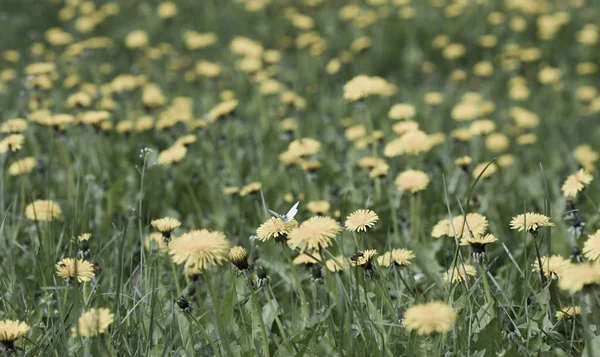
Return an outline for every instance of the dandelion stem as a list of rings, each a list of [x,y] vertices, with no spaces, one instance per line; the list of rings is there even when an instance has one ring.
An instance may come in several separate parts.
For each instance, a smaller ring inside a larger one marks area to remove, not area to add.
[[[490,317],[492,320],[495,318],[495,314],[494,301],[492,297],[488,280],[487,275],[486,269],[482,262],[480,262],[479,265],[483,283],[484,287],[485,295],[488,306],[488,310],[490,315]]]

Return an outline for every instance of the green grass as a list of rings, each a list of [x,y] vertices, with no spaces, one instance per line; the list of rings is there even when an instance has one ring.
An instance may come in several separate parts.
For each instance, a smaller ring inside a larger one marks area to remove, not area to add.
[[[596,180],[573,200],[585,225],[581,238],[572,236],[561,187],[566,177],[580,169],[572,151],[584,143],[598,150],[598,110],[576,95],[581,86],[597,86],[598,74],[577,74],[578,62],[600,63],[598,43],[586,46],[575,41],[579,30],[598,21],[598,4],[592,0],[577,8],[574,1],[550,1],[546,15],[564,11],[570,18],[549,41],[538,39],[538,15],[509,8],[505,1],[474,1],[455,19],[423,0],[404,5],[359,1],[356,5],[381,16],[366,28],[339,18],[339,10],[348,2],[333,0],[310,6],[308,1],[273,1],[254,13],[246,10],[244,2],[176,0],[178,15],[167,21],[156,16],[157,1],[118,1],[120,12],[107,18],[88,33],[78,32],[75,18],[63,22],[59,16],[63,1],[3,0],[0,5],[1,51],[16,50],[21,56],[15,64],[0,58],[0,71],[15,70],[15,79],[0,79],[0,125],[13,117],[28,119],[23,149],[0,154],[0,319],[25,320],[32,328],[25,338],[17,341],[15,355],[34,356],[448,356],[600,356],[600,306],[596,286],[572,296],[558,288],[558,280],[531,271],[538,247],[541,256],[557,254],[571,260],[573,246],[581,249],[585,240],[599,228]],[[359,235],[344,230],[320,255],[325,259],[373,248],[381,254],[394,248],[409,248],[417,256],[408,267],[375,267],[376,274],[369,276],[358,266],[333,274],[319,262],[314,268],[290,263],[300,253],[282,244],[249,239],[269,216],[267,209],[285,211],[299,199],[299,223],[315,215],[306,208],[309,201],[326,200],[332,205],[326,214],[343,224],[349,214],[364,207],[376,211],[380,220],[372,231]],[[141,89],[111,95],[117,105],[109,112],[112,125],[150,115],[156,122],[175,97],[188,96],[193,102],[193,118],[202,119],[219,101],[222,90],[232,90],[239,104],[234,113],[197,131],[182,122],[168,129],[123,133],[105,131],[92,125],[68,125],[62,131],[30,121],[34,102],[56,114],[101,110],[100,97],[95,97],[89,109],[68,108],[65,101],[85,83],[102,86],[120,74],[144,75],[161,88],[167,104],[153,109],[144,108]],[[190,230],[204,228],[225,233],[231,244],[247,248],[253,272],[240,273],[229,263],[211,267],[198,276],[185,276],[183,266],[174,264],[166,250],[144,249],[145,238],[153,231],[150,221],[167,215],[183,222],[173,239]],[[283,54],[273,78],[305,100],[305,108],[285,105],[278,95],[263,95],[252,75],[239,70],[229,44],[235,36],[245,36]],[[445,133],[446,141],[417,156],[383,157],[384,145],[396,138],[387,112],[395,103],[410,103],[417,109],[414,119],[425,133]],[[452,120],[452,109],[468,91],[477,93],[496,107],[485,116],[510,140],[507,148],[497,153],[486,148],[486,135],[475,135],[465,143],[452,138],[452,131],[472,123]],[[473,212],[485,215],[498,242],[487,246],[487,261],[480,265],[471,259],[471,249],[450,238],[431,238],[431,229],[440,220]],[[459,314],[455,326],[448,333],[420,336],[406,329],[400,317],[413,305],[438,300],[446,302]],[[79,254],[74,237],[91,232],[89,261],[99,264],[100,272],[89,282],[66,281],[55,274],[57,261]],[[113,40],[111,48],[86,51],[82,57],[64,58],[64,46],[51,46],[44,37],[45,30],[59,26],[77,41],[103,35]],[[292,140],[307,137],[320,140],[321,149],[313,158],[323,165],[314,175],[297,166],[285,167],[278,158]],[[372,96],[351,104],[343,99],[343,85],[357,75],[380,76],[398,88],[390,97]],[[71,330],[83,312],[95,307],[109,308],[116,317],[104,335],[85,338],[73,336]],[[317,56],[297,47],[294,41],[301,33],[285,15],[291,6],[314,20],[314,29],[327,43]],[[556,226],[542,229],[537,238],[509,229],[510,218],[528,211],[546,214]],[[510,109],[518,105],[538,115],[539,126],[520,131],[537,135],[535,144],[519,145]],[[344,136],[343,118],[384,133],[383,141],[359,148]],[[25,206],[37,199],[52,199],[61,206],[62,218],[50,222],[36,222],[24,216]],[[47,61],[57,64],[52,89],[30,88],[25,69],[29,64]],[[155,165],[157,155],[186,133],[197,137],[182,161],[173,165]],[[325,65],[361,36],[370,36],[373,46],[356,55],[335,74],[326,74]],[[408,168],[423,170],[431,180],[424,192],[400,192],[393,180]],[[126,48],[124,38],[133,30],[146,30],[151,48],[167,42],[172,48],[152,60],[145,50]],[[532,62],[517,60],[517,68],[502,67],[510,44],[539,49],[540,58]],[[217,33],[218,43],[194,52],[186,48],[182,36],[188,30]],[[201,59],[219,63],[224,71],[219,77],[186,81],[186,73]],[[465,46],[466,56],[448,61],[431,42],[440,33]],[[449,283],[441,279],[445,271],[462,262],[473,264],[478,274],[465,282]],[[502,154],[513,154],[515,161],[489,177],[474,178],[471,171],[476,164],[498,163]],[[359,159],[368,156],[383,158],[389,166],[387,177],[369,179],[369,170],[356,166]],[[26,175],[10,176],[7,167],[28,155],[38,159],[38,167]],[[510,80],[522,75],[531,95],[520,102],[509,97]],[[243,197],[223,194],[224,186],[242,186],[255,181],[263,183],[260,191]],[[561,70],[560,89],[538,80],[539,71],[547,65]],[[475,76],[473,65],[488,60],[496,69],[490,77]],[[296,118],[299,128],[288,138],[278,127],[283,118]],[[583,309],[574,319],[556,319],[556,312],[576,304]],[[478,46],[478,37],[487,34],[496,35],[499,45],[488,49]],[[425,103],[424,94],[433,90],[445,95],[439,107]],[[507,24],[517,15],[527,19],[527,29],[513,32]],[[268,284],[257,288],[252,282],[259,266],[268,274]],[[491,25],[486,18],[495,10],[506,14],[505,24]],[[468,154],[474,162],[465,173],[453,160]],[[81,83],[70,89],[62,85],[69,74],[79,74]],[[401,20],[397,11],[407,5],[414,9],[415,17]],[[175,301],[183,295],[194,310],[185,313]],[[35,42],[45,43],[45,54],[35,55],[30,49]],[[464,82],[449,78],[457,68],[467,72]],[[424,60],[436,66],[430,74],[421,70]],[[112,73],[102,73],[101,64],[111,63]],[[288,192],[294,197],[291,203],[283,199]],[[95,1],[97,10],[106,1]]]

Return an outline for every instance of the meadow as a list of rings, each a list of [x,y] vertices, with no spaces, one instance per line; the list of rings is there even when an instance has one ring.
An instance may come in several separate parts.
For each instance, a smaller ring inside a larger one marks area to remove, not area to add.
[[[171,0],[1,0],[0,9],[0,356],[571,356],[600,357],[600,216],[598,179],[600,100],[598,82],[600,5],[594,0]]]

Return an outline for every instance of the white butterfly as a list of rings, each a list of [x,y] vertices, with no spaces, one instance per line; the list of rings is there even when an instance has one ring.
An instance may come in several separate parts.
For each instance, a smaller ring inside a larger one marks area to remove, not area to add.
[[[287,222],[291,221],[294,218],[298,211],[297,208],[299,204],[299,201],[294,204],[294,206],[284,215],[282,215],[269,209],[268,211],[274,216],[280,218],[282,221]]]

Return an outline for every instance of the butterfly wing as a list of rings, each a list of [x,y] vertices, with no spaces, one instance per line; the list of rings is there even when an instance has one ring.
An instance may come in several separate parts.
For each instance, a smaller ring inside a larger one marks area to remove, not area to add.
[[[286,214],[284,217],[284,219],[286,222],[291,220],[294,218],[298,211],[297,208],[299,204],[299,201],[294,204],[294,205]]]

